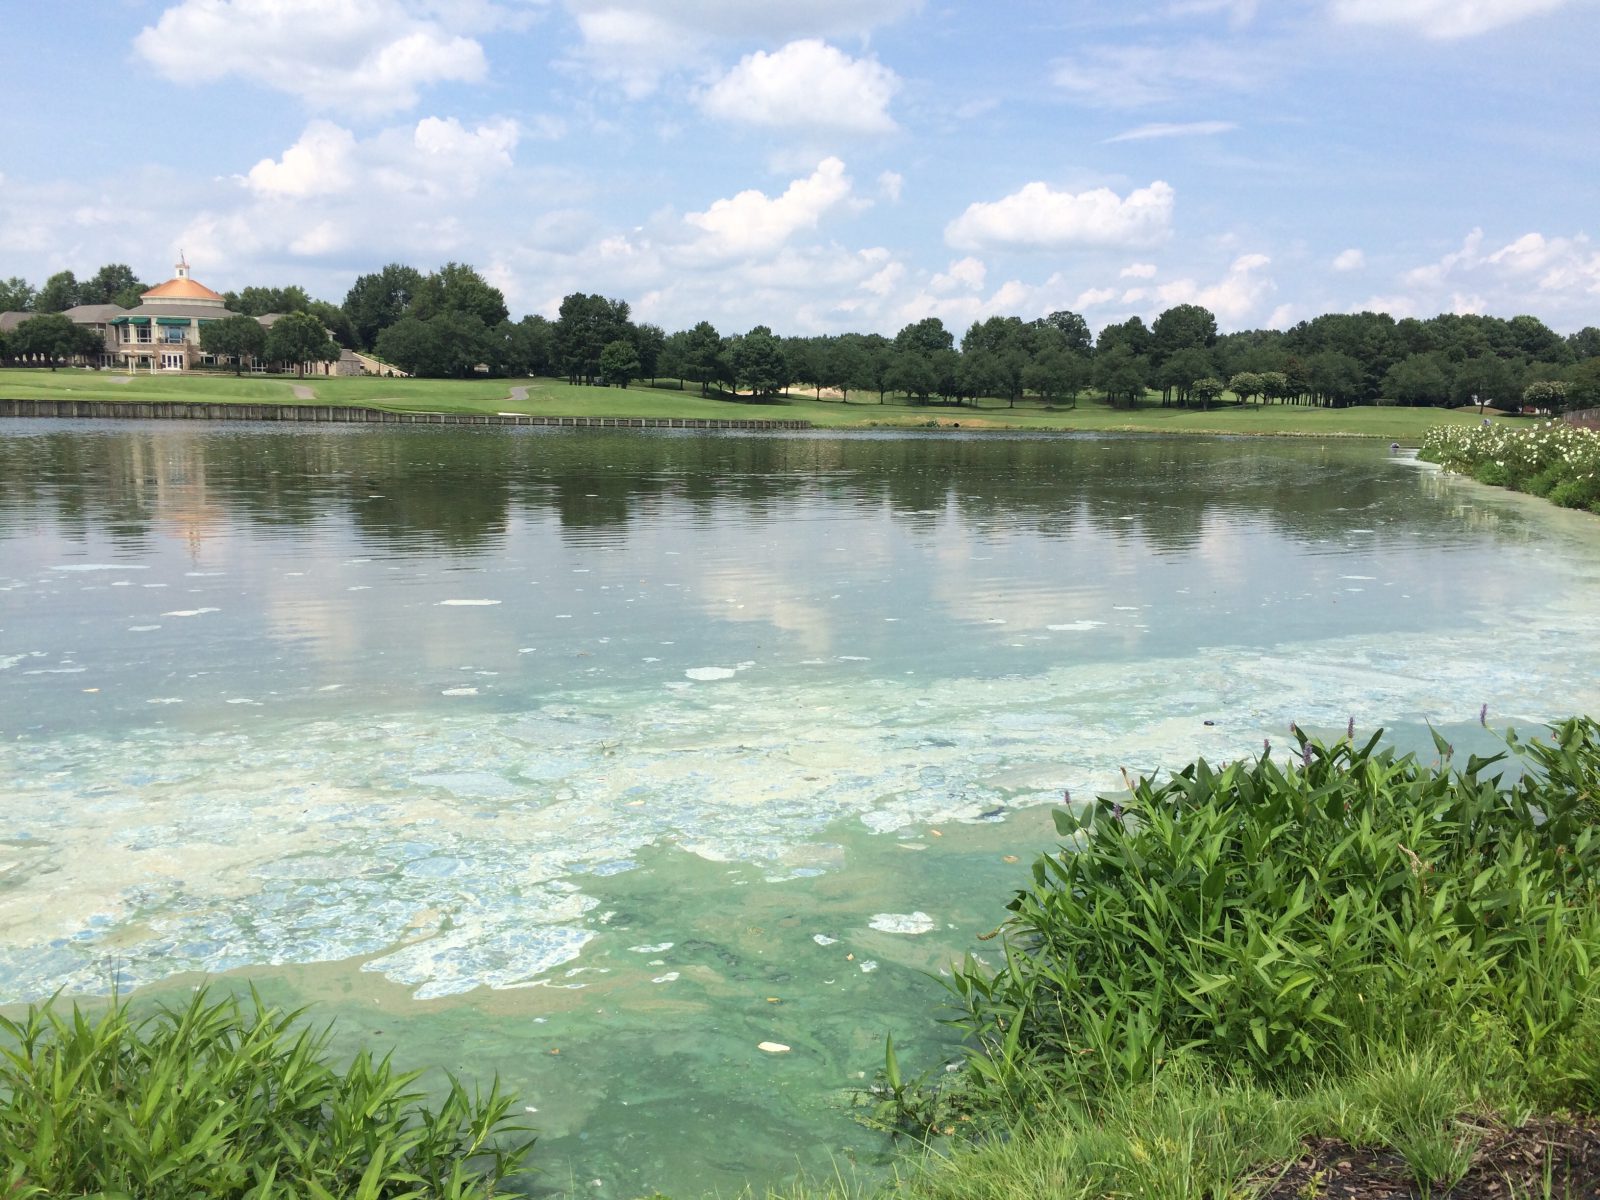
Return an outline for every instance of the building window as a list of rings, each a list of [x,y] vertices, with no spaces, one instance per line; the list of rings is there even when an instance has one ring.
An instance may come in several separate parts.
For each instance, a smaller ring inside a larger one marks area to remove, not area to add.
[[[165,353],[161,355],[162,363],[162,368],[166,370],[182,370],[184,363],[184,356],[180,354],[171,354]]]
[[[186,341],[187,326],[161,326],[161,341],[165,344],[181,344]]]
[[[152,333],[149,326],[139,326],[137,329],[137,341],[142,344],[149,344],[152,340]]]

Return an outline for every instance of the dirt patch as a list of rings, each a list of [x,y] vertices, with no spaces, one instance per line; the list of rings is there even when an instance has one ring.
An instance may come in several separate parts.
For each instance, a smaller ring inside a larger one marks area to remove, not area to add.
[[[294,397],[299,400],[313,400],[316,398],[314,390],[309,386],[298,384],[292,385]]]
[[[1600,1198],[1600,1122],[1590,1118],[1574,1120],[1538,1118],[1514,1130],[1472,1121],[1482,1139],[1467,1173],[1452,1188],[1423,1189],[1400,1154],[1356,1148],[1338,1139],[1308,1140],[1302,1157],[1281,1171],[1263,1173],[1253,1180],[1259,1200],[1410,1200],[1426,1196],[1433,1200],[1511,1200],[1515,1197]]]

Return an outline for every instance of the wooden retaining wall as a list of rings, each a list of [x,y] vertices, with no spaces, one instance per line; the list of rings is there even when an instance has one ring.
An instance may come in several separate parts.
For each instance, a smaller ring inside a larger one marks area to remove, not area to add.
[[[807,430],[813,426],[805,420],[737,419],[565,417],[524,414],[468,414],[388,411],[371,408],[323,405],[14,399],[0,399],[0,417],[28,417],[81,419],[210,420],[421,425],[516,426],[548,426],[590,428],[668,428],[723,430]]]
[[[1591,409],[1572,411],[1565,414],[1566,421],[1579,427],[1595,430],[1600,430],[1600,407]]]

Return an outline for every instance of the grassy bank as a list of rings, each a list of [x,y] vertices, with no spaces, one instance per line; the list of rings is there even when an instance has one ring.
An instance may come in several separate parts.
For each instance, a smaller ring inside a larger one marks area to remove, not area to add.
[[[1440,427],[1426,432],[1418,456],[1458,473],[1469,474],[1480,482],[1537,495],[1563,507],[1583,509],[1600,515],[1600,432],[1553,421],[1544,421],[1514,429],[1501,427]]]
[[[893,395],[882,405],[869,393],[845,402],[795,392],[776,402],[751,403],[746,397],[701,397],[694,387],[636,385],[627,389],[574,386],[558,380],[419,380],[374,378],[293,378],[210,374],[116,376],[109,372],[10,369],[0,373],[0,395],[6,398],[274,404],[297,402],[295,387],[310,388],[316,403],[373,407],[388,410],[466,413],[516,412],[554,416],[746,419],[754,417],[807,420],[819,428],[845,429],[959,427],[967,429],[1177,433],[1377,438],[1415,444],[1428,428],[1442,424],[1477,424],[1477,414],[1382,406],[1324,409],[1285,405],[1232,405],[1204,411],[1161,407],[1156,397],[1137,409],[1115,409],[1089,398],[1073,409],[1050,409],[1029,401],[1012,409],[990,400],[977,406],[915,405]],[[526,398],[512,396],[512,388],[526,388]]]
[[[1066,846],[1036,860],[1033,885],[1015,896],[988,965],[970,960],[951,982],[957,1020],[973,1047],[959,1086],[942,1074],[908,1082],[890,1053],[876,1091],[876,1118],[918,1135],[990,1125],[974,1142],[946,1140],[887,1194],[925,1198],[1322,1196],[1336,1175],[1343,1195],[1588,1196],[1600,1185],[1600,982],[1590,970],[1600,952],[1600,726],[1582,718],[1526,744],[1509,738],[1507,754],[1455,764],[1442,741],[1438,766],[1345,739],[1326,745],[1296,733],[1288,751],[1218,768],[1196,761],[1164,783],[1142,778],[1124,794],[1059,816]],[[841,1196],[847,1186],[795,1190],[794,1197]]]
[[[863,1119],[903,1137],[907,1153],[898,1180],[857,1186],[845,1177],[768,1194],[792,1199],[1010,1200],[1363,1196],[1550,1197],[1595,1195],[1600,1179],[1600,843],[1600,724],[1578,717],[1527,741],[1508,734],[1505,753],[1459,762],[1441,739],[1436,763],[1385,750],[1380,735],[1320,742],[1292,728],[1288,747],[1215,768],[1201,759],[1164,779],[1130,780],[1127,791],[1058,814],[1063,846],[1040,855],[1000,926],[949,980],[950,1018],[968,1034],[965,1070],[900,1063],[890,1042],[875,1086],[861,1097]],[[0,1026],[9,1064],[0,1080],[0,1194],[9,1198],[82,1193],[267,1198],[281,1182],[307,1196],[489,1196],[513,1160],[509,1151],[483,1158],[511,1103],[499,1094],[472,1100],[457,1088],[437,1111],[415,1105],[409,1078],[364,1055],[343,1075],[320,1062],[318,1042],[280,1013],[259,1017],[200,1000],[149,1025],[133,1027],[119,1008],[97,1023],[75,1012]]]

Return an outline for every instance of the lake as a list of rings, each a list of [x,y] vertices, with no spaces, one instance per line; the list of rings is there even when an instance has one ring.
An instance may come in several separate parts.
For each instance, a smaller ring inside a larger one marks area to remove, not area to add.
[[[1522,727],[1600,706],[1600,645],[1590,634],[1600,573],[1600,521],[1438,473],[1377,443],[1097,436],[728,434],[510,429],[329,429],[16,420],[0,429],[0,1004],[141,987],[158,996],[214,975],[337,1021],[338,1046],[397,1047],[401,1062],[509,1081],[540,1130],[538,1187],[620,1199],[658,1188],[684,1196],[886,1160],[888,1146],[851,1113],[891,1030],[908,1069],[937,1068],[957,1052],[937,1021],[942,964],[975,952],[1052,834],[1050,806],[1122,787],[1120,774],[1286,749],[1291,720],[1324,737],[1385,726],[1399,745],[1431,751],[1428,723],[1465,749],[1493,745],[1476,716]]]

